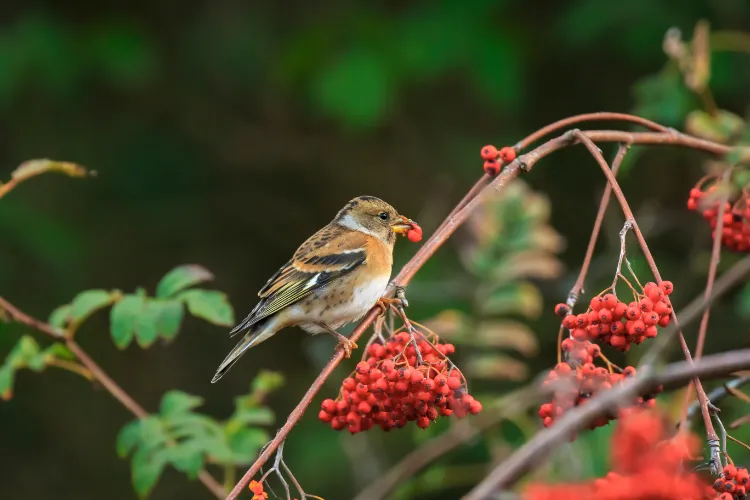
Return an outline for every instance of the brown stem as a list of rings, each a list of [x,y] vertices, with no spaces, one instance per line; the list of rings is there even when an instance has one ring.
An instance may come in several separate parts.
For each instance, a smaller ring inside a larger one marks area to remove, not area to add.
[[[621,206],[626,219],[632,222],[633,230],[638,240],[641,249],[658,284],[663,281],[640,228],[637,223],[626,199],[601,153],[592,140],[579,130],[572,130],[570,135],[582,143],[596,160],[612,187],[616,197]],[[706,438],[711,450],[712,460],[716,459],[719,454],[718,445],[719,439],[712,422],[706,395],[699,378],[695,377],[693,381],[700,402],[706,433]],[[682,331],[679,331],[678,335],[685,359],[689,364],[693,361]],[[672,320],[678,329],[679,325],[676,315],[673,310]]]
[[[634,378],[594,396],[585,404],[569,410],[550,427],[538,433],[507,460],[499,465],[478,485],[465,496],[462,500],[476,500],[494,498],[497,492],[514,484],[532,467],[538,467],[543,459],[550,456],[551,449],[567,441],[571,435],[587,426],[596,418],[612,410],[622,404],[660,385],[669,386],[677,386],[695,378],[721,376],[750,367],[750,349],[745,349],[708,356],[696,363],[684,361],[668,365],[663,369],[656,371],[655,367],[642,371]]]
[[[90,381],[94,380],[94,375],[88,369],[81,365],[77,363],[54,357],[46,361],[47,366],[52,366],[72,372],[77,374],[85,378]]]
[[[138,418],[142,419],[148,416],[148,412],[127,393],[71,338],[64,338],[65,343],[68,348],[101,385],[130,412]],[[14,321],[24,324],[59,340],[62,336],[62,332],[46,323],[30,316],[21,311],[6,300],[0,296],[0,310],[6,311]],[[217,499],[223,499],[225,492],[219,482],[209,473],[205,470],[201,470],[198,475],[198,479]]]
[[[4,196],[14,188],[18,185],[18,181],[14,179],[12,179],[6,183],[2,184],[0,184],[0,199]]]
[[[445,434],[439,436],[416,449],[404,458],[383,476],[364,490],[355,500],[379,500],[387,497],[400,482],[410,477],[433,461],[471,439],[485,429],[495,425],[505,418],[523,412],[536,403],[542,395],[538,389],[543,379],[543,378],[523,389],[503,397],[494,404],[488,405],[486,411],[471,419],[459,422]],[[685,325],[692,323],[711,302],[728,291],[733,286],[742,281],[750,271],[750,256],[736,263],[717,280],[713,295],[708,300],[702,295],[695,298],[679,312]],[[668,340],[671,330],[676,330],[673,324],[666,329],[661,340]],[[661,350],[661,346],[655,345],[650,351]],[[739,385],[735,380],[725,385],[734,386]],[[666,341],[659,344],[666,345]]]
[[[631,122],[640,125],[653,131],[667,133],[670,129],[654,122],[637,116],[627,114],[610,112],[597,112],[577,115],[557,121],[542,128],[528,136],[519,142],[517,146],[520,149],[524,149],[541,138],[553,132],[564,129],[576,124],[589,121],[622,121]]]
[[[720,204],[717,216],[717,223],[712,244],[712,251],[709,266],[705,291],[705,297],[711,296],[715,281],[718,267],[721,257],[722,234],[724,226],[724,222],[725,206],[728,199],[728,192],[719,198],[718,203]],[[695,353],[695,359],[698,360],[702,357],[710,316],[711,308],[709,307],[704,312],[699,327],[698,338]],[[692,385],[688,385],[685,392],[680,422],[680,429],[687,431],[686,423],[689,405],[692,398]],[[732,169],[728,168],[722,175],[722,182],[727,182],[731,175]]]
[[[584,259],[577,279],[568,296],[567,304],[572,309],[579,297],[584,292],[584,284],[593,256],[596,244],[601,228],[605,214],[610,202],[612,191],[612,185],[607,183],[601,199],[596,217]],[[629,144],[621,144],[613,161],[612,166],[612,175],[616,177],[622,162],[629,148]]]
[[[453,215],[448,217],[402,269],[389,286],[388,293],[392,293],[396,286],[406,286],[416,273],[481,203],[503,188],[523,170],[527,171],[541,159],[555,151],[571,145],[570,136],[564,135],[546,142],[535,149],[517,158],[509,164],[483,189],[470,199],[466,200],[463,208],[452,211]],[[679,145],[716,154],[725,154],[732,149],[727,146],[687,135],[653,124],[660,132],[647,132],[633,133],[605,130],[582,132],[587,137],[602,142],[615,142],[633,144],[648,144]],[[344,354],[338,351],[331,359],[316,378],[277,434],[243,476],[228,496],[227,500],[235,499],[244,489],[252,478],[268,460],[299,420],[327,378],[342,360]],[[355,343],[376,318],[381,309],[376,306],[359,323],[349,338]],[[562,121],[544,128],[546,134],[570,123]],[[524,144],[532,142],[544,134],[535,133],[528,137]],[[634,120],[622,119],[643,124],[652,122],[634,117]],[[613,119],[618,114],[602,114],[597,116]],[[595,115],[581,115],[588,117]],[[582,119],[574,117],[570,119]]]

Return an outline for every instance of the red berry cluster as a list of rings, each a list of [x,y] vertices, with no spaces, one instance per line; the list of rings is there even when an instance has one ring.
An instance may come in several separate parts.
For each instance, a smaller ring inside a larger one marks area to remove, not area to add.
[[[699,474],[689,473],[684,465],[699,449],[700,442],[694,435],[682,434],[673,437],[664,421],[652,411],[634,410],[622,416],[612,436],[610,448],[611,452],[610,462],[613,468],[605,477],[582,483],[553,485],[533,484],[524,492],[523,500],[707,500],[716,494]]]
[[[621,351],[629,351],[631,344],[639,344],[647,338],[653,338],[658,334],[657,326],[666,327],[671,319],[672,307],[668,297],[674,289],[671,282],[665,281],[658,285],[652,282],[646,283],[638,300],[627,303],[620,301],[615,295],[610,293],[592,298],[588,310],[584,313],[572,315],[565,304],[560,304],[554,309],[558,314],[564,312],[563,326],[570,330],[571,339],[579,342],[594,340],[611,346]]]
[[[403,427],[410,421],[415,421],[418,427],[425,429],[440,416],[454,415],[459,418],[481,412],[482,404],[468,394],[463,376],[459,370],[451,365],[446,356],[456,351],[452,344],[437,343],[433,345],[424,340],[418,340],[416,349],[408,332],[401,332],[390,338],[384,344],[374,343],[367,348],[365,360],[358,363],[355,371],[343,381],[340,393],[336,400],[326,399],[322,403],[318,418],[336,430],[348,429],[352,434],[370,429],[377,425],[386,431]],[[418,363],[417,348],[422,357],[422,364]]]
[[[598,392],[610,389],[616,385],[635,375],[636,369],[631,366],[626,367],[621,373],[614,373],[603,367],[596,367],[589,361],[574,369],[566,362],[559,363],[548,375],[543,385],[555,384],[551,401],[541,405],[538,414],[543,420],[543,426],[548,427],[567,410],[584,403]],[[637,399],[635,407],[646,408],[652,408],[655,404],[654,393]],[[590,429],[606,425],[612,420],[616,418],[616,415],[601,416],[590,425]]]
[[[747,490],[750,479],[750,475],[747,469],[742,467],[737,467],[731,464],[724,467],[722,477],[716,480],[713,485],[713,489],[719,494],[716,498],[723,500],[741,500],[747,498]]]
[[[502,148],[498,151],[496,147],[488,144],[481,149],[481,157],[485,160],[484,165],[484,169],[487,174],[495,176],[499,174],[503,165],[512,162],[516,157],[516,152],[514,148],[507,146]]]
[[[750,252],[750,193],[744,190],[733,206],[730,202],[725,203],[723,218],[723,227],[721,237],[722,242],[727,248],[739,252]],[[717,186],[712,186],[704,192],[698,187],[691,189],[687,204],[688,210],[700,212],[705,220],[709,222],[714,238],[718,222],[718,215],[720,210],[719,201],[710,202],[706,199],[711,191],[715,190]]]

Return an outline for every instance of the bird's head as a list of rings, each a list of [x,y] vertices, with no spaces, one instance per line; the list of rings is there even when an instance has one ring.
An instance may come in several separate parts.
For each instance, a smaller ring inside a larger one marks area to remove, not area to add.
[[[413,221],[401,215],[390,205],[381,199],[371,196],[360,196],[349,201],[339,212],[334,220],[338,224],[348,229],[360,231],[371,235],[391,245],[395,242],[397,234],[405,235],[412,227]]]

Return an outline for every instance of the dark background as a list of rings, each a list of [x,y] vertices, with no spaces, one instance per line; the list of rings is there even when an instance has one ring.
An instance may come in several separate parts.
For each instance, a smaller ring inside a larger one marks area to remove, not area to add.
[[[697,20],[708,19],[713,30],[750,30],[750,4],[743,0],[603,2],[599,0],[499,2],[477,0],[461,2],[40,2],[2,2],[0,33],[0,180],[26,159],[46,157],[77,162],[98,171],[96,179],[79,181],[48,174],[25,183],[0,202],[0,294],[41,319],[84,288],[152,289],[163,274],[178,264],[200,263],[216,274],[215,287],[228,293],[239,317],[251,310],[257,290],[307,236],[328,222],[346,201],[360,194],[378,195],[421,223],[427,236],[481,173],[480,146],[511,144],[545,124],[573,114],[595,111],[635,112],[681,129],[687,112],[699,104],[673,73],[664,73],[663,35],[670,26],[680,26],[688,39]],[[0,497],[12,499],[134,498],[128,463],[115,455],[115,434],[131,417],[104,390],[94,390],[70,373],[49,370],[41,374],[20,372],[12,401],[0,403]],[[175,388],[206,397],[205,412],[223,418],[260,368],[284,371],[289,383],[268,401],[282,422],[331,352],[331,338],[306,338],[300,330],[286,330],[253,351],[217,385],[208,384],[216,367],[233,344],[225,329],[190,319],[173,345],[118,352],[109,338],[106,314],[96,315],[78,335],[79,342],[145,407],[155,409],[164,391]],[[707,227],[684,208],[688,190],[702,174],[705,157],[696,152],[665,148],[642,150],[621,183],[647,233],[663,276],[676,282],[675,302],[683,304],[702,290],[710,242]],[[534,324],[543,352],[529,363],[533,374],[554,363],[555,319],[549,311],[567,292],[580,264],[604,180],[594,162],[578,147],[542,161],[525,180],[552,201],[551,225],[566,238],[564,277],[542,284],[546,313]],[[347,498],[411,446],[412,429],[383,438],[377,468],[355,474],[351,448],[366,441],[334,433],[317,422],[312,410],[290,436],[286,457],[307,489],[328,499]],[[448,277],[456,273],[455,247],[450,242],[416,279],[410,296],[417,319],[456,303]],[[746,117],[750,100],[750,55],[722,52],[713,57],[711,87],[720,107]],[[712,318],[707,353],[747,345],[747,324],[739,321],[732,296],[719,304]],[[611,277],[621,218],[613,211],[592,274],[591,291],[603,288]],[[151,496],[158,499],[210,498],[202,486],[169,469]],[[24,329],[2,329],[0,352],[7,351]],[[396,249],[397,269],[418,247],[401,240]],[[455,462],[483,464],[484,452],[468,449]],[[508,383],[482,387],[500,395]],[[423,498],[457,498],[456,490]],[[696,326],[685,331],[693,346]],[[420,305],[420,293],[428,289],[430,298]]]

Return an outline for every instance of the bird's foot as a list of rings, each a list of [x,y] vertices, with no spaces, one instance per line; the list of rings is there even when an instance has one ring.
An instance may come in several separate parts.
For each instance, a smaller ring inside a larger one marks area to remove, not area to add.
[[[345,337],[341,336],[337,349],[343,349],[345,358],[350,358],[353,349],[357,349],[358,347],[356,343]]]
[[[376,303],[382,310],[381,314],[385,314],[392,305],[398,308],[403,308],[408,307],[408,302],[406,299],[404,289],[403,287],[397,286],[396,289],[396,298],[381,297]]]

